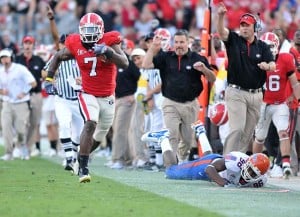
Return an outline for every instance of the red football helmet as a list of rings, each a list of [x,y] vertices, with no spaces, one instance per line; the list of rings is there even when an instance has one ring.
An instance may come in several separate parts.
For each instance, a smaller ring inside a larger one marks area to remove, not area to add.
[[[265,154],[261,153],[257,153],[250,156],[247,161],[243,166],[241,171],[241,175],[243,179],[247,182],[253,182],[257,180],[263,175],[267,172],[270,166],[270,162],[268,157]]]
[[[280,43],[279,39],[277,35],[271,32],[267,32],[263,34],[260,38],[260,40],[264,41],[264,42],[270,46],[271,51],[274,57],[275,56],[279,53],[278,52]]]
[[[217,102],[210,108],[209,115],[210,119],[212,123],[218,126],[225,124],[228,120],[228,114],[225,102]]]
[[[155,30],[154,35],[157,36],[161,37],[162,41],[161,42],[161,46],[164,51],[166,51],[170,48],[171,44],[170,46],[171,40],[171,34],[168,29],[164,28],[157,28],[159,29]]]
[[[103,36],[104,32],[104,23],[101,17],[95,13],[87,13],[80,19],[79,28],[79,32],[81,40],[84,43],[95,43],[100,40]]]

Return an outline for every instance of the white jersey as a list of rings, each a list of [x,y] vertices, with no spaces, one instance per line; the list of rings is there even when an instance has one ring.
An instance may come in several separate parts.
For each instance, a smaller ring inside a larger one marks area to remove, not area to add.
[[[225,164],[226,170],[223,171],[219,173],[221,177],[228,180],[230,184],[237,185],[235,186],[242,187],[262,187],[266,184],[267,180],[267,176],[263,175],[261,178],[254,182],[248,182],[242,185],[240,182],[241,175],[241,171],[242,167],[246,162],[249,157],[249,156],[241,152],[231,152],[225,155]]]
[[[144,75],[148,82],[148,85],[150,89],[154,89],[157,85],[161,84],[161,80],[160,73],[159,69],[145,69],[143,70],[142,71],[143,76]],[[154,104],[155,102],[155,107],[161,109],[163,98],[162,92],[158,92],[160,93],[153,94]]]
[[[55,77],[55,82],[58,93],[57,95],[68,100],[73,100],[71,101],[77,100],[78,94],[76,91],[80,91],[81,90],[81,86],[76,84],[76,78],[80,77],[80,72],[79,68],[75,59],[72,59],[67,61],[63,61],[60,65],[58,69],[58,72]],[[44,70],[48,70],[49,66],[53,59],[53,56],[47,63],[44,68]]]
[[[3,101],[6,101],[12,103],[18,103],[25,102],[30,100],[30,96],[29,92],[31,88],[32,88],[31,83],[35,82],[35,79],[31,72],[28,69],[28,68],[21,64],[15,63],[13,62],[10,67],[6,70],[2,64],[0,67],[0,89],[3,89],[8,91],[8,95],[3,95],[2,97]],[[23,98],[19,99],[18,95],[22,93],[26,93],[26,94]]]

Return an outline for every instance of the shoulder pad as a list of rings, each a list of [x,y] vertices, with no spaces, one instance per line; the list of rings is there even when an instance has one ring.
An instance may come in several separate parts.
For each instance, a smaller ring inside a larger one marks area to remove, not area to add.
[[[70,44],[71,44],[78,40],[79,39],[80,41],[80,35],[78,34],[71,34],[67,36],[65,40],[65,45],[69,50]]]
[[[122,40],[121,34],[119,32],[115,31],[113,31],[105,33],[103,37],[98,43],[103,43],[103,42],[107,45],[108,45],[112,46],[110,45],[120,44]]]

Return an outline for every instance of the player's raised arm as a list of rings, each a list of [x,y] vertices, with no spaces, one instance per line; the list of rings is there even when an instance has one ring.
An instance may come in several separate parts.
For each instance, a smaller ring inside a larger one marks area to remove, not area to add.
[[[153,41],[153,42],[150,46],[143,61],[142,67],[146,69],[154,68],[153,61],[153,57],[159,52],[161,48],[161,44],[162,38],[158,36],[154,36]]]
[[[49,65],[47,73],[47,76],[44,83],[45,90],[49,95],[53,95],[57,94],[57,91],[54,85],[53,78],[62,60],[63,61],[68,60],[74,58],[73,56],[68,49],[64,48],[63,49],[58,51],[53,57]]]
[[[217,30],[220,36],[223,41],[227,41],[229,33],[229,31],[224,25],[224,17],[227,11],[226,7],[225,7],[224,3],[220,3],[218,9],[217,28]]]

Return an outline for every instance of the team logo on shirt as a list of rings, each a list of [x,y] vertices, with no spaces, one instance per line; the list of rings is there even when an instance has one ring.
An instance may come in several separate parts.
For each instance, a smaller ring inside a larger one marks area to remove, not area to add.
[[[114,100],[109,100],[108,103],[109,105],[113,105],[114,104]]]
[[[186,68],[187,70],[191,70],[192,67],[189,65],[187,65]]]
[[[86,51],[79,49],[77,51],[77,55],[82,55],[86,53]]]
[[[257,59],[261,58],[261,54],[256,54],[256,58],[259,58]]]

